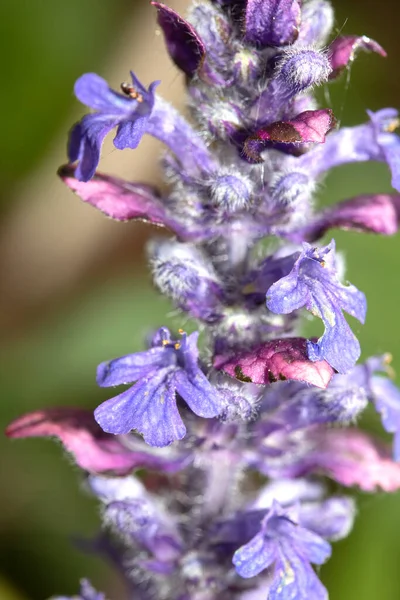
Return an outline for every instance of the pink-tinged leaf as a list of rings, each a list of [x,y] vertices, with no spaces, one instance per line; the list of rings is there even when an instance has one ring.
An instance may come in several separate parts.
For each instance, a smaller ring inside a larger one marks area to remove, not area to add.
[[[315,453],[315,465],[321,468],[331,477],[344,486],[359,486],[363,491],[371,492],[379,488],[387,492],[391,492],[400,489],[400,464],[392,460],[390,449],[367,434],[355,429],[333,429],[323,431],[321,435],[321,441]]]
[[[330,228],[336,228],[369,232],[385,235],[392,235],[398,231],[400,202],[400,196],[396,195],[381,194],[379,195],[365,195],[356,197],[337,204],[325,211],[321,215],[317,215],[314,221],[302,229],[295,232],[294,237],[311,242],[320,239]]]
[[[156,190],[146,185],[127,182],[123,180],[98,173],[88,182],[82,182],[74,177],[75,167],[71,165],[65,165],[59,169],[59,175],[63,182],[85,202],[100,210],[107,216],[120,221],[139,219],[158,225],[166,225],[166,217],[165,210],[157,194]]]
[[[333,41],[329,47],[329,58],[332,69],[330,76],[330,80],[339,76],[345,67],[354,60],[356,53],[360,50],[369,51],[377,53],[386,58],[387,55],[384,49],[376,42],[365,36],[340,36]]]
[[[176,12],[170,8],[158,2],[150,3],[157,9],[158,17],[158,22],[163,32],[168,52],[171,58],[178,68],[182,70],[187,76],[192,77],[198,70],[204,61],[206,53],[204,44],[194,28]]]
[[[217,356],[214,362],[214,367],[241,381],[265,385],[281,380],[296,380],[306,382],[321,388],[326,388],[334,373],[332,368],[325,360],[312,362],[307,358],[307,340],[302,338],[284,338],[264,343],[250,351],[246,351],[229,358]]]
[[[102,473],[107,472],[120,476],[125,475],[135,469],[142,468],[154,469],[169,472],[175,472],[185,467],[188,461],[186,456],[172,457],[170,455],[162,457],[149,452],[132,450],[123,445],[119,437],[105,433],[95,421],[92,412],[81,409],[66,407],[57,407],[29,413],[13,421],[6,429],[6,435],[11,438],[48,437],[54,437],[59,439],[67,451],[71,453],[77,465],[83,469],[92,473]]]
[[[245,140],[243,150],[244,154],[251,162],[258,163],[264,162],[260,153],[267,147],[274,143],[285,144],[316,143],[324,143],[328,132],[337,124],[331,109],[321,109],[319,110],[311,110],[301,113],[291,120],[274,122],[260,129],[254,134]]]

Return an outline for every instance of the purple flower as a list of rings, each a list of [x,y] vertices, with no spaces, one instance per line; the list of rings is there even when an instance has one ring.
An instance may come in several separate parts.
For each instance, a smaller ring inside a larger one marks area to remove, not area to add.
[[[351,498],[340,496],[326,498],[326,488],[315,480],[299,479],[279,479],[270,482],[260,490],[255,503],[250,507],[254,510],[271,509],[276,501],[284,508],[291,508],[296,511],[298,524],[327,540],[334,541],[346,537],[352,528],[355,516],[355,503]]]
[[[105,432],[117,434],[127,433],[134,429],[141,433],[147,443],[153,446],[165,446],[185,436],[186,428],[178,412],[176,401],[176,391],[184,399],[194,413],[205,418],[215,417],[224,410],[224,402],[198,366],[197,332],[188,336],[182,332],[182,339],[178,342],[172,341],[169,330],[161,327],[150,350],[125,356],[100,365],[98,369],[97,379],[99,386],[106,387],[136,382],[134,386],[117,396],[101,404],[95,411],[95,418]]]
[[[399,124],[398,111],[388,107],[375,113],[369,111],[370,123],[354,127],[342,128],[338,131],[332,133],[327,139],[324,145],[318,147],[309,153],[296,159],[291,158],[290,161],[294,161],[296,168],[304,169],[311,177],[317,177],[337,166],[353,162],[376,161],[387,162],[392,175],[392,186],[400,192],[400,137],[394,133]]]
[[[125,95],[112,91],[104,79],[93,73],[83,75],[75,84],[75,94],[79,100],[97,112],[85,116],[71,131],[68,149],[69,160],[73,162],[78,161],[78,166],[74,175],[81,181],[88,181],[93,177],[100,158],[100,151],[104,138],[112,129],[117,128],[114,144],[117,149],[136,148],[144,134],[152,135],[167,145],[174,153],[182,166],[195,175],[214,172],[216,164],[200,137],[172,106],[154,95],[159,82],[153,82],[147,91],[131,71],[133,85],[124,82],[121,86]]]
[[[329,245],[320,249],[313,247],[307,243],[303,243],[303,251],[299,254],[291,272],[271,286],[267,293],[267,307],[272,311],[279,314],[286,314],[305,306],[310,312],[322,319],[325,326],[325,332],[316,343],[308,341],[308,355],[311,361],[325,360],[340,373],[345,373],[354,366],[360,354],[360,349],[358,341],[353,334],[342,313],[343,309],[363,323],[366,315],[366,302],[364,294],[351,285],[345,286],[339,282],[335,261],[335,244],[333,240]]]
[[[147,91],[133,73],[131,71],[132,84],[123,84],[126,95],[119,94],[110,89],[106,81],[94,73],[84,74],[75,84],[75,94],[82,103],[97,111],[93,114],[87,115],[72,129],[69,142],[68,153],[71,162],[79,161],[76,176],[80,181],[87,181],[93,177],[100,158],[100,150],[105,137],[113,128],[118,127],[114,140],[114,144],[117,149],[136,148],[146,130],[146,124],[149,119],[154,106],[155,98],[154,92],[160,82],[153,82]]]
[[[295,523],[278,504],[275,503],[261,523],[260,531],[250,541],[235,552],[233,562],[239,575],[245,578],[254,577],[266,569],[271,569],[272,582],[269,591],[269,599],[274,600],[280,598],[287,600],[294,598],[301,600],[321,600],[327,597],[327,593],[309,563],[322,564],[330,557],[331,551],[330,544],[321,537],[310,530]]]

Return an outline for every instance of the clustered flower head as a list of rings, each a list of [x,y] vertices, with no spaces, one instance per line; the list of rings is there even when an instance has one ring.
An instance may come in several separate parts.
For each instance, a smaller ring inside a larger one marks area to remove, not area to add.
[[[92,110],[71,131],[68,148],[69,163],[60,169],[60,177],[81,199],[118,221],[141,220],[167,228],[170,237],[154,238],[148,246],[149,262],[156,288],[169,297],[186,322],[188,315],[197,325],[199,332],[171,331],[164,326],[150,333],[147,349],[101,363],[96,374],[100,387],[130,386],[115,392],[93,412],[65,407],[34,412],[17,419],[8,428],[9,437],[57,436],[86,474],[88,487],[102,505],[103,530],[92,548],[117,566],[126,584],[127,598],[148,600],[322,600],[329,596],[315,569],[331,557],[331,543],[350,533],[355,513],[354,500],[343,491],[332,495],[331,479],[343,488],[399,490],[400,484],[400,392],[391,381],[388,355],[373,357],[359,364],[360,346],[345,317],[345,313],[365,323],[366,297],[355,285],[344,282],[343,262],[333,241],[323,242],[321,237],[335,227],[387,235],[398,231],[400,194],[365,195],[342,200],[322,212],[315,208],[314,191],[330,168],[356,161],[382,161],[388,165],[394,189],[400,191],[400,138],[394,133],[400,121],[394,108],[368,113],[363,125],[339,129],[331,109],[318,107],[313,90],[340,76],[361,49],[386,56],[379,44],[364,36],[336,36],[332,42],[333,12],[329,0],[195,0],[185,19],[160,2],[152,2],[172,60],[186,78],[189,121],[156,94],[158,82],[143,85],[133,73],[117,93],[97,74],[84,74],[75,85],[76,97]],[[98,171],[102,142],[112,130],[116,149],[137,148],[146,133],[166,144],[163,166],[168,192],[163,194],[150,185],[124,181]],[[394,434],[394,450],[355,427],[355,421],[370,401],[375,405],[386,431]],[[305,310],[322,321],[323,333],[319,338],[301,338],[301,318]],[[81,600],[105,600],[85,579],[77,598]]]

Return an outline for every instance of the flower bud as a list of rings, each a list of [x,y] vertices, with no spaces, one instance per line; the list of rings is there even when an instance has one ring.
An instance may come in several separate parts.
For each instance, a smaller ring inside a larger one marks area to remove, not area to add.
[[[187,311],[194,317],[209,322],[217,321],[222,315],[221,301],[224,295],[222,287],[218,277],[201,252],[195,246],[174,241],[166,240],[155,240],[150,243],[148,250],[152,266],[154,282],[161,292],[171,297],[181,309]]]

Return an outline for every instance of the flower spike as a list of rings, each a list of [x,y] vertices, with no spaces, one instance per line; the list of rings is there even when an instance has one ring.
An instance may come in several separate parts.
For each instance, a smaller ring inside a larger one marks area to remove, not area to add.
[[[188,331],[178,328],[178,336],[153,322],[142,350],[99,364],[96,383],[103,388],[122,386],[93,410],[50,408],[17,418],[5,431],[9,437],[57,437],[84,473],[88,490],[101,505],[102,533],[86,547],[112,562],[124,579],[128,598],[190,600],[329,600],[317,570],[330,557],[334,542],[350,534],[357,508],[353,497],[335,494],[332,484],[368,492],[400,490],[400,393],[392,381],[387,355],[374,356],[359,364],[360,344],[346,320],[345,313],[364,323],[367,311],[365,294],[343,279],[345,261],[333,242],[316,244],[332,228],[388,235],[398,233],[400,217],[400,194],[364,193],[319,210],[316,197],[322,178],[332,168],[352,162],[379,161],[388,164],[394,189],[400,191],[399,113],[392,107],[368,113],[369,121],[354,127],[340,127],[330,107],[321,107],[315,88],[328,85],[351,64],[360,49],[386,56],[381,46],[367,36],[334,36],[334,14],[330,0],[193,0],[184,19],[164,2],[150,1],[172,62],[184,75],[188,120],[158,94],[158,80],[145,87],[134,74],[115,91],[94,72],[81,76],[74,87],[78,100],[91,109],[71,130],[68,152],[69,163],[58,170],[61,180],[84,201],[118,222],[141,220],[164,229],[159,237],[147,242],[147,256],[154,288],[164,296]],[[137,148],[144,135],[151,135],[166,145],[161,164],[164,180],[159,189],[150,182],[135,183],[97,171],[103,140],[113,129],[115,149]],[[355,426],[368,403],[375,405],[385,431],[393,436],[392,449]],[[305,309],[323,322],[321,337],[300,337]],[[76,600],[106,600],[86,580]]]

